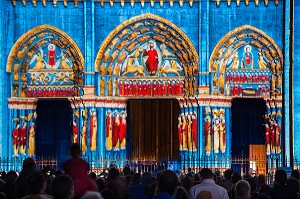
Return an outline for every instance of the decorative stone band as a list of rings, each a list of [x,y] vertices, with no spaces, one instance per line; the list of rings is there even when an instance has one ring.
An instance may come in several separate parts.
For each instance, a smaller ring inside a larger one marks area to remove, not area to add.
[[[127,100],[131,99],[131,98],[117,97],[97,97],[93,98],[85,97],[77,97],[75,98],[68,98],[70,99],[72,108],[94,107],[103,108],[126,108],[127,104]],[[227,107],[231,107],[232,97],[222,96],[213,96],[215,97],[209,96],[203,96],[199,97],[189,98],[175,97],[179,102],[180,107],[183,108],[201,106],[208,106]],[[264,98],[268,107],[273,104],[276,104],[276,107],[282,107],[282,99],[278,97],[279,98]],[[152,99],[150,98],[144,98],[146,99]],[[143,99],[143,98],[137,98],[139,99]],[[138,99],[136,98],[132,98],[133,99]],[[154,99],[158,99],[160,98],[156,98]]]
[[[35,110],[37,106],[37,103],[38,99],[36,98],[9,98],[8,101],[8,108],[10,109],[14,109],[31,110]]]

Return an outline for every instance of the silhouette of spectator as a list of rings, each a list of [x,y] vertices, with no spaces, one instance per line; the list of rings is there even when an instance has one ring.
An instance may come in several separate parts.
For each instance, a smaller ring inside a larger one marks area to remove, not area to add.
[[[297,179],[299,182],[299,176],[300,178],[298,170],[297,171],[296,169],[291,172],[291,177],[293,177]]]
[[[4,192],[0,192],[0,199],[7,199],[6,194]]]
[[[89,175],[92,179],[96,180],[97,178],[97,176],[95,172],[90,172]]]
[[[300,195],[299,192],[299,183],[297,179],[293,177],[289,177],[286,182],[287,188],[296,192],[297,193],[297,197],[298,199]]]
[[[109,189],[105,188],[101,193],[103,198],[106,199],[114,199],[115,197],[115,195],[113,191]]]
[[[109,171],[108,176],[109,180],[106,186],[106,188],[107,188],[114,192],[115,196],[115,199],[126,199],[128,198],[127,189],[126,183],[121,179],[119,171],[114,167],[112,167]]]
[[[74,197],[74,185],[71,177],[67,175],[61,174],[53,179],[51,183],[51,187],[52,195],[54,198],[55,199],[73,199]]]
[[[185,188],[186,192],[189,192],[190,188],[191,188],[193,183],[191,177],[187,176],[184,176],[181,182],[181,185]]]
[[[200,184],[193,186],[190,190],[189,195],[189,199],[196,199],[197,196],[201,191],[206,190],[204,191],[209,191],[214,199],[229,199],[228,194],[226,189],[216,184],[212,178],[213,178],[213,174],[211,170],[207,168],[203,168],[200,172],[200,176],[202,177],[202,181]]]
[[[141,181],[141,174],[139,173],[135,173],[132,178],[132,182],[128,185],[133,186],[138,185]]]
[[[173,171],[169,170],[166,170],[159,176],[158,181],[157,188],[158,192],[157,193],[153,198],[154,199],[169,199],[173,198],[172,196],[174,195],[178,185],[178,180],[177,176]]]
[[[11,199],[15,199],[16,198],[15,189],[16,189],[15,182],[18,177],[17,173],[14,171],[9,171],[6,175],[5,184],[3,190],[4,193],[6,194],[7,198]]]
[[[98,177],[96,180],[97,187],[99,192],[101,193],[103,189],[104,191],[105,188],[105,179],[102,177]]]
[[[18,178],[17,179],[15,184],[16,188],[16,195],[18,199],[19,199],[25,196],[27,192],[26,185],[26,178],[32,173],[36,170],[36,166],[35,161],[31,158],[26,158],[23,162],[22,169]]]
[[[187,192],[184,187],[178,187],[175,195],[175,199],[188,199],[188,195]]]
[[[142,175],[141,183],[138,184],[134,186],[129,187],[128,192],[129,195],[131,199],[146,199],[151,198],[148,192],[148,189],[151,182],[152,178],[151,174],[148,172],[144,172]]]
[[[231,188],[233,184],[231,180],[231,176],[233,173],[234,172],[230,169],[226,169],[228,170],[225,170],[224,175],[224,180],[220,182],[220,186],[224,187],[228,192]]]
[[[47,185],[46,179],[43,173],[39,171],[35,171],[29,175],[26,180],[26,185],[27,191],[26,196],[21,199],[39,199],[37,198],[44,199],[49,199],[54,198],[50,196],[45,194],[45,192]]]
[[[250,196],[251,191],[251,188],[248,182],[244,180],[241,180],[237,182],[235,186],[235,199],[251,199],[251,194]]]
[[[250,195],[251,197],[251,199],[257,199],[258,197],[258,193],[256,191],[256,182],[254,178],[253,177],[249,177],[245,179],[249,184],[251,189]]]
[[[228,192],[229,198],[231,199],[235,199],[235,185],[238,181],[242,179],[241,174],[237,172],[234,172],[231,177],[231,181],[233,184],[231,188]]]
[[[79,144],[75,143],[70,148],[71,159],[67,160],[63,165],[64,171],[65,169],[65,174],[69,175],[72,179],[74,184],[74,199],[79,198],[87,191],[97,191],[97,186],[95,181],[89,176],[88,175],[89,169],[89,165],[86,161],[81,158],[81,150]]]
[[[98,192],[92,191],[88,191],[79,199],[103,199],[102,195]]]
[[[266,194],[271,187],[266,184],[266,182],[265,175],[261,174],[259,176],[258,174],[256,185],[257,183],[257,191],[259,195]]]
[[[275,173],[275,178],[274,185],[268,192],[271,199],[280,199],[284,198],[295,199],[297,198],[297,194],[296,192],[289,189],[288,188],[286,185],[287,175],[285,171],[283,170],[277,170]]]

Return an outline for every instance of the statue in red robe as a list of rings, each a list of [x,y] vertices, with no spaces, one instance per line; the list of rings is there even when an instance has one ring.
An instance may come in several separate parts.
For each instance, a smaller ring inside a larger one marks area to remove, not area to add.
[[[119,131],[120,146],[121,150],[125,149],[126,147],[126,113],[124,112],[122,112],[120,120],[120,133]]]
[[[114,118],[113,117],[112,127],[113,125],[112,132],[112,145],[114,149],[115,150],[119,150],[120,146],[120,119],[119,114],[120,113],[116,112]]]
[[[146,69],[149,73],[151,75],[155,75],[158,69],[158,54],[156,50],[154,48],[154,43],[152,42],[149,43],[149,48],[151,49],[147,50],[144,50],[143,55],[144,56],[148,56],[148,57],[145,64],[146,64]]]
[[[181,117],[178,117],[178,130],[179,144],[179,150],[182,150],[183,148],[183,137],[182,124]]]
[[[276,121],[275,126],[275,151],[277,154],[281,152],[280,145],[280,137],[281,127]]]
[[[48,56],[48,65],[52,67],[55,65],[55,58],[57,57],[56,55],[55,48],[54,44],[49,44],[48,49],[48,53],[44,55],[47,56]]]
[[[269,130],[270,134],[269,133],[270,137],[270,143],[271,153],[274,153],[275,151],[275,126],[272,118],[270,121],[270,132]]]
[[[20,154],[25,154],[26,150],[27,133],[27,122],[24,122],[21,128],[20,129]]]
[[[192,114],[192,121],[191,126],[192,134],[193,150],[196,150],[197,148],[197,122],[196,115],[194,114]]]
[[[13,141],[13,148],[14,156],[18,156],[19,140],[19,132],[20,124],[17,123],[12,133]]]
[[[73,120],[73,133],[72,137],[73,139],[72,138],[73,143],[78,143],[78,126],[75,120]]]

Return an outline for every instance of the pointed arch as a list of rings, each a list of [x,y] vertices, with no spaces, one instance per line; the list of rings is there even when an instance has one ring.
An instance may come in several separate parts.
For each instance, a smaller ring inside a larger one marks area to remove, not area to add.
[[[61,30],[57,28],[47,24],[43,24],[45,25],[38,26],[29,30],[18,39],[13,46],[9,54],[6,66],[6,71],[8,72],[12,72],[13,64],[18,54],[18,51],[21,58],[21,59],[18,58],[20,63],[24,57],[25,58],[26,53],[30,51],[30,47],[38,47],[33,45],[38,44],[43,44],[41,43],[37,43],[40,42],[43,38],[45,39],[49,39],[47,38],[52,37],[48,35],[56,36],[55,39],[55,43],[59,46],[68,45],[71,47],[67,53],[71,56],[77,61],[78,67],[83,69],[84,71],[84,59],[82,54],[78,46],[72,38],[67,34]],[[21,53],[19,52],[22,51]]]
[[[150,13],[137,16],[125,21],[115,28],[106,38],[101,45],[96,57],[95,64],[95,70],[96,72],[100,71],[100,75],[111,74],[110,70],[114,70],[113,68],[117,65],[123,65],[124,61],[128,60],[128,56],[132,55],[137,50],[142,49],[138,47],[144,47],[146,42],[153,41],[160,45],[162,45],[177,58],[181,65],[191,67],[189,66],[198,67],[198,54],[193,44],[184,32],[173,23],[163,18]],[[111,69],[107,68],[111,66]]]
[[[250,25],[244,25],[233,30],[226,34],[218,43],[211,54],[209,62],[209,70],[212,80],[211,85],[211,93],[216,95],[239,96],[245,88],[250,95],[258,96],[264,95],[268,93],[279,96],[282,92],[282,82],[283,56],[281,50],[273,39],[264,32]],[[247,84],[251,85],[249,90]]]
[[[209,65],[209,72],[216,71],[213,67],[216,63],[221,61],[225,64],[228,59],[237,50],[247,45],[253,46],[254,48],[262,50],[264,54],[266,59],[270,62],[274,61],[278,62],[282,65],[283,61],[283,57],[282,53],[280,49],[276,43],[271,37],[261,30],[249,25],[244,25],[233,30],[226,34],[218,43],[211,54]]]
[[[84,63],[84,58],[79,48],[73,39],[69,35],[57,28],[46,24],[39,26],[31,29],[21,36],[14,44],[9,54],[6,67],[6,72],[13,73],[12,78],[12,97],[46,97],[69,96],[75,96],[79,95],[83,85]]]

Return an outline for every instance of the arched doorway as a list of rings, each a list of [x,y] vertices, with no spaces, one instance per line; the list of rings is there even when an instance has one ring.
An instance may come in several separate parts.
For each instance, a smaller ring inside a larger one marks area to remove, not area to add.
[[[72,112],[69,101],[66,99],[54,99],[50,100],[44,99],[46,100],[38,100],[36,109],[38,117],[37,116],[36,137],[36,157],[52,157],[57,158],[58,162],[64,162],[68,157],[68,150],[71,144],[71,133],[72,129],[71,126],[72,116]]]
[[[232,141],[231,154],[234,160],[236,160],[236,157],[240,157],[240,161],[234,161],[233,162],[232,166],[234,170],[242,172],[247,171],[252,168],[251,161],[254,157],[255,161],[255,165],[260,163],[265,157],[265,123],[264,118],[267,108],[264,99],[260,98],[234,98],[232,101],[232,105],[231,109],[232,113]],[[261,165],[265,168],[265,164]],[[258,168],[261,170],[264,168]]]
[[[129,145],[127,148],[127,153],[140,159],[161,161],[170,160],[179,160],[179,143],[177,125],[178,127],[178,116],[180,111],[179,102],[175,99],[129,99],[127,105],[128,121],[129,131],[128,140],[130,140]]]

